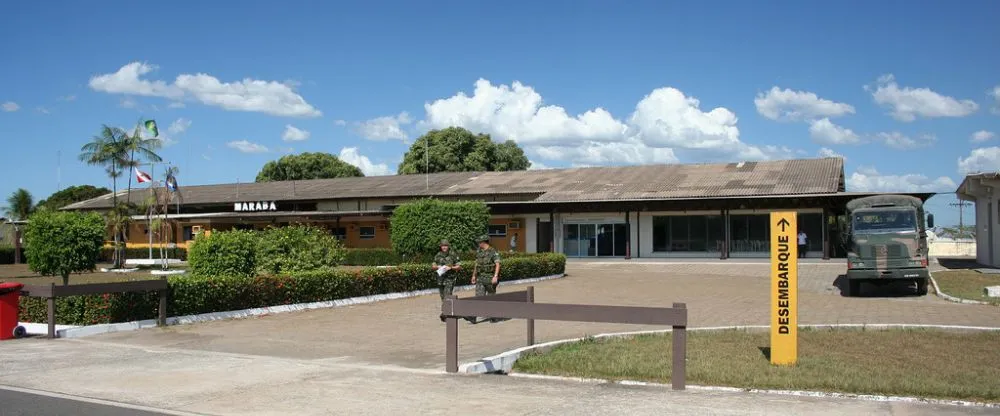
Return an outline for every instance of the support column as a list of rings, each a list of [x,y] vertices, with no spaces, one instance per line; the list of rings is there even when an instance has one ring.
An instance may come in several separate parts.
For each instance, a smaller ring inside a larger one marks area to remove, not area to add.
[[[21,264],[21,252],[22,248],[21,243],[21,232],[19,226],[15,225],[14,240],[14,264]]]
[[[636,221],[637,227],[636,232],[637,238],[636,257],[641,258],[641,223],[640,216],[641,210],[636,212]]]
[[[727,209],[721,210],[722,222],[723,246],[720,249],[720,259],[724,260],[729,258],[729,251],[731,235],[730,236],[729,217],[729,213]]]
[[[824,207],[822,215],[822,226],[823,260],[829,260],[831,256],[830,255],[829,230],[828,209]]]
[[[550,210],[550,247],[549,251],[554,252],[556,251],[554,247],[555,243],[555,230],[556,232],[554,217],[554,210]]]
[[[630,212],[626,210],[625,215],[625,219],[626,231],[627,235],[626,242],[625,259],[630,261],[631,257],[631,233]]]

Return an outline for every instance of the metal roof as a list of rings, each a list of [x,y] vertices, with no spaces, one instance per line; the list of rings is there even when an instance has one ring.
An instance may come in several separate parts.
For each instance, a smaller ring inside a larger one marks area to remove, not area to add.
[[[532,202],[568,202],[771,196],[836,193],[844,190],[844,166],[841,157],[731,163],[675,164],[555,169],[501,172],[462,172],[325,179],[294,181],[181,186],[182,205],[206,205],[250,201],[311,201],[349,199],[508,195],[520,194]],[[112,195],[108,195],[69,205],[63,209],[89,209],[110,208]],[[146,197],[148,191],[133,189],[132,200],[137,203]]]

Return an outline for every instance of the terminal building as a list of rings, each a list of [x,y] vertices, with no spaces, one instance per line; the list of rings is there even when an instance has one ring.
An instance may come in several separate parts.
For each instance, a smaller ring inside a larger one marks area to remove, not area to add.
[[[463,172],[270,182],[182,186],[167,218],[177,225],[169,243],[184,246],[200,233],[233,229],[254,229],[300,223],[324,227],[351,248],[390,248],[390,220],[393,209],[404,202],[430,197],[446,200],[483,200],[492,212],[488,233],[498,250],[525,252],[559,252],[571,257],[615,257],[619,258],[698,257],[712,258],[769,257],[770,211],[797,211],[799,228],[808,235],[807,257],[826,258],[846,256],[840,237],[843,211],[848,200],[872,194],[846,192],[844,166],[842,158],[807,159],[709,164],[679,164],[556,169],[500,172]],[[127,236],[130,247],[148,243],[146,216],[137,216]],[[110,194],[64,207],[70,210],[108,210],[112,202]],[[148,197],[148,190],[132,191],[132,200],[137,203]],[[926,202],[933,193],[912,193]]]
[[[1000,227],[995,226],[1000,220],[1000,172],[972,173],[965,177],[956,192],[958,199],[974,203],[975,214],[976,262],[987,266],[997,267],[1000,262]]]

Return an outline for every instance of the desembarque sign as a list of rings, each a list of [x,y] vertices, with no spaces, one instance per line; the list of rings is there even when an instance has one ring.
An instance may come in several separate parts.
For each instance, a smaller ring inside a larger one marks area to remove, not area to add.
[[[276,211],[277,209],[276,205],[274,201],[256,201],[252,202],[240,202],[234,203],[234,211],[241,212],[264,211]]]

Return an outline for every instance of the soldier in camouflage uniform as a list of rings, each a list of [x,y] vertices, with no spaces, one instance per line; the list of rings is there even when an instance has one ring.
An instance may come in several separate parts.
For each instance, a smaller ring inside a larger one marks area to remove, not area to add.
[[[489,245],[489,236],[483,235],[476,240],[479,244],[479,249],[476,255],[476,263],[473,270],[472,282],[476,287],[476,296],[494,295],[499,281],[500,263],[500,256],[497,250]],[[503,319],[495,318],[489,318],[489,322],[497,322]]]
[[[448,270],[442,275],[438,276],[439,289],[441,300],[444,301],[446,297],[452,296],[456,279],[456,271],[461,269],[459,256],[450,250],[450,245],[448,240],[441,240],[440,245],[440,250],[435,256],[433,262],[433,267],[436,273],[441,266],[447,266]]]

